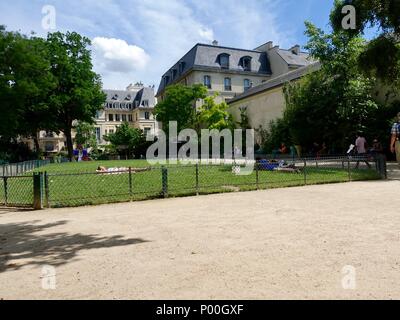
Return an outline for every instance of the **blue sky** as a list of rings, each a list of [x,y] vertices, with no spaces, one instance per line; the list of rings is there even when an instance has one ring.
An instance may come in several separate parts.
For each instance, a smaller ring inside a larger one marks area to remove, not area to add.
[[[128,84],[141,81],[148,85],[158,85],[161,75],[197,42],[210,43],[215,39],[222,45],[251,49],[270,40],[284,48],[288,48],[295,44],[305,45],[306,41],[304,34],[304,21],[309,20],[323,29],[328,28],[329,13],[334,0],[157,0],[17,0],[8,1],[0,0],[0,23],[7,26],[9,30],[19,30],[25,33],[33,31],[44,36],[47,32],[41,24],[45,16],[42,12],[44,6],[50,5],[55,7],[55,30],[66,31],[76,31],[92,39],[93,54],[95,70],[101,74],[105,88],[116,89],[124,89]]]

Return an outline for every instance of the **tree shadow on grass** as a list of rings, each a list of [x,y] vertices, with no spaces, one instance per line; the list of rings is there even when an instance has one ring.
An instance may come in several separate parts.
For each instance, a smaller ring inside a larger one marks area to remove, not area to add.
[[[81,250],[85,250],[117,247],[134,245],[149,242],[140,238],[126,239],[122,236],[102,237],[98,235],[92,235],[61,233],[49,233],[43,234],[48,229],[68,224],[67,221],[45,224],[39,224],[41,221],[32,221],[25,223],[16,223],[0,225],[0,272],[12,270],[18,270],[24,267],[32,265],[34,266],[43,265],[59,266],[75,260],[77,255]]]

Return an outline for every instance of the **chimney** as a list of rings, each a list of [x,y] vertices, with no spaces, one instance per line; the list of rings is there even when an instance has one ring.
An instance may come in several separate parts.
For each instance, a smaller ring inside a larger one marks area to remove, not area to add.
[[[296,45],[294,46],[289,50],[294,54],[299,55],[300,53],[300,49],[301,49],[300,45]]]
[[[213,46],[218,46],[219,44],[217,40],[214,40],[212,43]]]
[[[273,41],[270,41],[254,49],[255,51],[266,52],[271,49],[273,48]]]

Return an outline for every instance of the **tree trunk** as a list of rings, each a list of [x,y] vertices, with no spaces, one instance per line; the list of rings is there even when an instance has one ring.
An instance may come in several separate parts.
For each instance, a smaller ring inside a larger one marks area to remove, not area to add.
[[[66,129],[64,133],[66,137],[67,141],[67,142],[68,157],[71,163],[73,160],[73,145],[71,129]]]
[[[34,144],[36,153],[40,154],[38,153],[40,153],[40,148],[38,134],[40,133],[36,132],[35,133],[33,136]]]

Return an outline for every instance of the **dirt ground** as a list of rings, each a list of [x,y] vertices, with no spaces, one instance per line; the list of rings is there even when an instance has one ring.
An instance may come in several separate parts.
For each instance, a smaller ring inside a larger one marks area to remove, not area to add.
[[[400,181],[379,181],[317,186],[161,200],[83,208],[48,210],[37,212],[0,209],[0,299],[319,299],[400,299]]]

